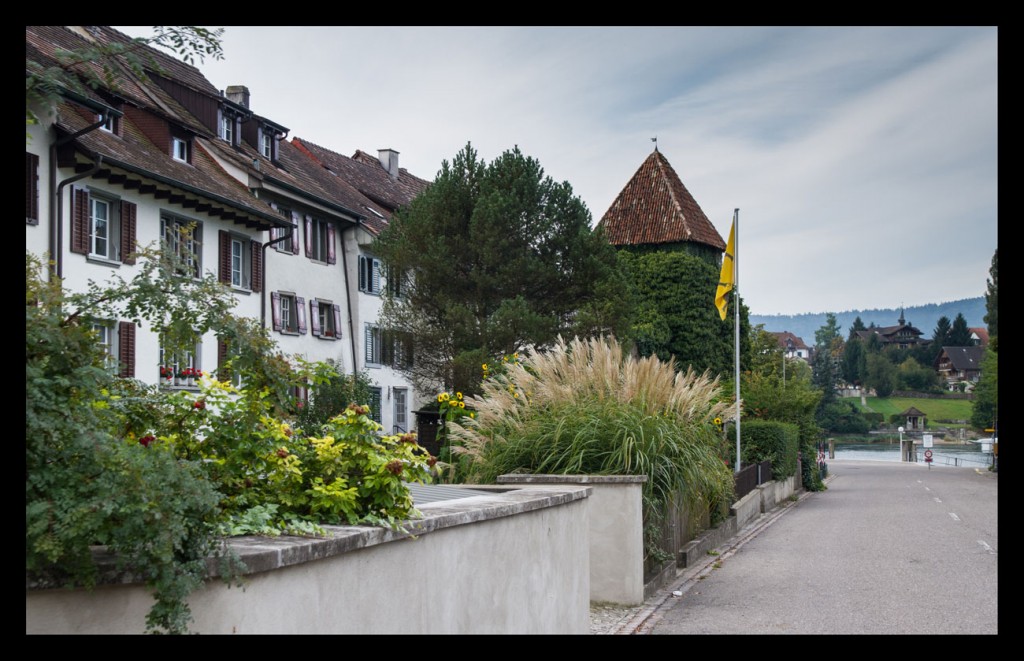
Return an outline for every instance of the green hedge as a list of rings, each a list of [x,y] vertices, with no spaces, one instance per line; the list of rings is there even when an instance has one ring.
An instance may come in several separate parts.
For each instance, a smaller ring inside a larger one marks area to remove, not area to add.
[[[741,449],[743,466],[768,460],[772,462],[772,477],[777,481],[796,474],[799,445],[799,428],[796,424],[773,421],[752,420],[741,423]],[[735,428],[730,426],[728,434],[730,439],[731,459],[735,461]]]
[[[863,417],[868,421],[872,428],[877,428],[886,422],[884,414],[875,412],[862,412]]]

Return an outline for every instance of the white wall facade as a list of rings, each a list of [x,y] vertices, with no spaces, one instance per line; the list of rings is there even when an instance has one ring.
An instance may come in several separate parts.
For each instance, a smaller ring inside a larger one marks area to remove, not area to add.
[[[367,342],[368,329],[378,327],[380,313],[383,303],[382,294],[387,285],[386,269],[381,267],[377,287],[367,286],[361,292],[359,275],[360,257],[375,259],[369,247],[374,237],[364,229],[357,228],[344,233],[344,247],[350,282],[354,293],[353,302],[353,327],[355,332],[357,353],[356,358],[357,370],[363,371],[379,390],[380,395],[381,423],[388,434],[415,430],[416,418],[413,412],[418,409],[423,396],[416,392],[408,378],[382,360],[376,360],[373,355],[381,353],[368,350]]]
[[[241,225],[155,198],[102,180],[86,177],[63,187],[61,191],[60,216],[61,232],[60,249],[63,283],[67,291],[86,292],[90,282],[116,286],[119,281],[130,282],[141,270],[143,263],[141,258],[133,265],[124,261],[129,248],[119,245],[120,237],[111,237],[118,246],[116,260],[71,252],[71,221],[74,191],[78,189],[87,191],[91,198],[101,198],[108,201],[116,211],[124,202],[136,205],[136,244],[141,248],[158,248],[161,240],[161,218],[166,217],[185,224],[195,223],[200,232],[198,249],[201,273],[218,276],[219,262],[219,231],[225,230],[247,242],[262,239],[261,233]],[[49,207],[57,199],[49,191],[48,148],[52,140],[52,131],[31,131],[33,138],[26,150],[40,155],[39,192],[40,224],[26,226],[26,246],[28,251],[40,257],[48,252],[50,231]],[[148,384],[169,385],[160,375],[160,346],[158,332],[141,324],[136,326],[135,349],[135,378]],[[218,346],[214,333],[208,333],[200,339],[197,367],[206,373],[218,367]],[[232,288],[238,306],[233,310],[237,315],[260,318],[260,294],[244,288]],[[76,175],[71,168],[58,168],[56,178],[57,185]],[[106,320],[115,326],[119,319]],[[117,338],[114,332],[115,356]]]

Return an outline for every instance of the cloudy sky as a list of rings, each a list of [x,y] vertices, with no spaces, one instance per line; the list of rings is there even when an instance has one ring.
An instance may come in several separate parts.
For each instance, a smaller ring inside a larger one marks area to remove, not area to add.
[[[552,178],[570,183],[598,221],[656,144],[725,239],[735,209],[740,209],[739,290],[754,314],[790,314],[921,305],[983,295],[997,239],[997,31],[995,27],[713,28],[225,27],[223,60],[196,64],[215,86],[247,85],[254,111],[292,129],[290,134],[346,154],[394,147],[408,171],[429,180],[469,142],[487,162],[514,145],[538,160]],[[151,34],[150,28],[118,28],[136,37]]]

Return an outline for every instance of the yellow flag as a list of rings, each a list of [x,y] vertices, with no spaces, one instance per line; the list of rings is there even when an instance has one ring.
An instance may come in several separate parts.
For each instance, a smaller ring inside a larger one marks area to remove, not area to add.
[[[735,252],[734,250],[735,218],[730,230],[726,251],[723,256],[723,262],[715,298],[715,304],[719,311],[722,320],[726,320],[727,308],[726,296],[733,289],[734,283],[734,262]]]

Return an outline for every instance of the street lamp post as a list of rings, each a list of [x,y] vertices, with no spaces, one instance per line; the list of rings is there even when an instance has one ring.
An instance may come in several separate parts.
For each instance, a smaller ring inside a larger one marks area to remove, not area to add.
[[[898,429],[900,441],[900,450],[901,462],[906,460],[903,449],[903,439],[904,427],[899,425]]]

